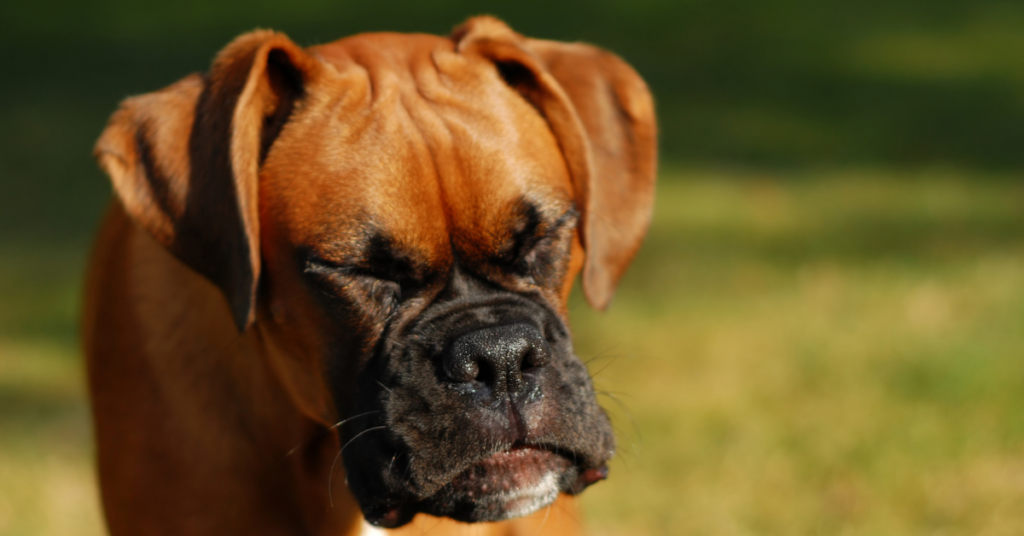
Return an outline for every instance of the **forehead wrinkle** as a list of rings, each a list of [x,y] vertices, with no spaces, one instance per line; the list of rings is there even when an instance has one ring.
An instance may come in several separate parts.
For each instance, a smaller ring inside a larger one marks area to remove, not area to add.
[[[364,64],[377,89],[371,104],[371,114],[389,125],[391,136],[383,141],[404,140],[398,144],[415,164],[405,169],[396,169],[391,174],[394,180],[385,185],[382,207],[374,212],[388,220],[388,227],[409,237],[411,242],[424,242],[430,238],[422,235],[429,234],[435,239],[440,235],[447,235],[449,217],[445,200],[445,193],[439,178],[441,171],[438,161],[446,151],[438,148],[449,138],[435,112],[429,105],[428,93],[441,98],[444,89],[431,74],[434,70],[430,55],[434,49],[453,46],[448,40],[426,35],[401,36],[388,34],[379,34],[380,38],[401,40],[403,46],[378,47],[371,42],[355,41],[349,49],[354,61]],[[397,162],[406,162],[410,159],[388,154],[385,158]],[[435,46],[407,46],[426,40],[433,41]],[[424,214],[417,222],[409,222],[409,215]],[[416,206],[407,206],[412,201]]]
[[[433,137],[424,132],[421,107],[409,102],[409,91],[395,91],[393,101],[382,107],[375,107],[374,116],[388,125],[384,144],[397,146],[385,158],[395,166],[384,180],[379,181],[374,187],[375,193],[369,199],[374,205],[373,216],[397,240],[404,243],[429,245],[431,251],[428,257],[436,262],[446,246],[446,241],[439,238],[447,235],[447,218],[434,150],[430,141]]]
[[[379,94],[375,103],[362,99],[346,107],[332,101],[330,108],[334,113],[330,122],[322,126],[315,142],[325,149],[314,151],[324,164],[311,167],[301,185],[293,182],[284,191],[294,207],[301,207],[312,201],[317,210],[297,210],[290,219],[305,229],[314,230],[350,252],[355,243],[342,237],[362,234],[359,222],[370,223],[389,230],[400,242],[418,245],[428,259],[437,259],[439,246],[447,246],[447,240],[438,240],[438,236],[447,234],[436,225],[443,216],[438,200],[438,183],[435,169],[428,149],[398,92],[384,98]],[[277,175],[285,180],[296,175],[283,168]]]
[[[441,39],[425,47],[380,47],[370,40],[346,43],[332,59],[357,71],[363,87],[346,117],[335,117],[335,121],[350,124],[341,131],[350,142],[333,142],[333,168],[358,181],[337,201],[348,207],[347,212],[362,207],[402,242],[432,249],[431,258],[448,257],[453,242],[484,250],[495,248],[497,238],[505,235],[516,201],[526,196],[536,200],[543,213],[560,203],[554,199],[565,197],[556,166],[565,167],[557,142],[539,113],[501,80],[492,63],[454,53],[451,41]]]
[[[446,190],[456,192],[451,201],[458,203],[453,229],[458,243],[479,249],[479,255],[495,247],[506,235],[507,227],[511,221],[510,214],[520,198],[526,196],[541,202],[537,203],[541,208],[550,203],[552,197],[561,197],[550,175],[558,172],[546,164],[564,167],[564,161],[553,135],[534,109],[501,82],[496,73],[489,73],[483,65],[480,76],[484,83],[467,89],[474,92],[471,97],[459,99],[448,108],[453,112],[442,115],[442,120],[453,139],[451,143],[452,159],[459,163],[459,174],[442,175]]]
[[[454,138],[439,108],[445,108],[451,105],[451,95],[439,82],[435,70],[428,67],[417,70],[414,85],[402,95],[402,108],[409,120],[408,125],[409,129],[427,150],[433,173],[433,183],[439,195],[440,208],[443,214],[441,221],[449,233],[452,227],[452,195],[449,177],[463,175],[454,152]]]

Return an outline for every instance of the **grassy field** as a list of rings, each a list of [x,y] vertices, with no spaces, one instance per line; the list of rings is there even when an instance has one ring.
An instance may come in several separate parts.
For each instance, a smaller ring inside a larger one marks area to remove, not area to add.
[[[1009,177],[982,177],[950,171],[894,172],[870,171],[775,175],[746,172],[667,172],[662,179],[653,231],[608,314],[596,314],[574,297],[573,319],[579,353],[588,360],[619,430],[621,452],[612,466],[612,479],[584,494],[585,524],[596,535],[1014,535],[1024,533],[1024,236],[1024,184]],[[0,535],[99,535],[101,525],[90,462],[90,440],[74,326],[85,247],[75,245],[44,250],[10,248],[0,253],[0,479]]]
[[[1024,260],[1024,153],[1020,139],[1024,116],[1024,2],[1009,0],[868,0],[852,3],[805,0],[492,0],[346,2],[337,0],[247,1],[44,0],[13,3],[0,18],[0,70],[11,75],[0,87],[0,535],[99,535],[101,525],[91,468],[90,436],[76,335],[81,276],[95,222],[109,193],[109,184],[89,157],[91,145],[120,98],[157,89],[208,66],[214,52],[239,33],[258,27],[274,27],[304,46],[367,30],[446,32],[473,13],[491,12],[532,37],[589,41],[622,54],[648,81],[658,105],[661,155],[690,167],[664,172],[652,233],[607,315],[594,313],[576,295],[573,317],[579,351],[591,364],[622,439],[611,481],[585,494],[586,524],[597,535],[1024,535]]]

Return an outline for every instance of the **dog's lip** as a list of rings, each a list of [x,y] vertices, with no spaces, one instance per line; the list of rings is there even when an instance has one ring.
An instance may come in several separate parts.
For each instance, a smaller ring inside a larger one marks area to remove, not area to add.
[[[545,445],[517,442],[510,447],[497,451],[469,466],[445,487],[450,491],[454,491],[473,501],[503,502],[503,509],[512,512],[509,518],[528,513],[515,511],[534,501],[545,486],[552,486],[552,499],[559,492],[578,493],[590,485],[606,478],[608,474],[607,464],[603,464],[595,468],[579,468],[576,478],[568,483],[568,490],[557,484],[564,473],[575,466],[573,453]],[[429,505],[433,497],[401,503],[379,504],[364,510],[364,516],[370,524],[389,529],[399,528],[410,522],[417,513],[431,510]]]
[[[535,485],[549,473],[563,473],[572,466],[572,461],[554,450],[526,444],[516,444],[509,448],[496,452],[469,467],[453,479],[450,485],[454,490],[465,493],[470,497],[506,494]]]
[[[403,526],[411,521],[418,511],[414,503],[399,505],[379,505],[370,507],[364,510],[364,517],[368,523],[375,526],[388,529],[395,529]]]

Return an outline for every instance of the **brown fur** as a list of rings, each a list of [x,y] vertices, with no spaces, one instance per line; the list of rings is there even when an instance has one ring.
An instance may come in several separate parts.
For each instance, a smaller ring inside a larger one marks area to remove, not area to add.
[[[452,263],[452,249],[490,278],[515,289],[524,286],[488,263],[508,240],[508,223],[523,192],[532,192],[545,214],[558,215],[576,205],[582,216],[562,283],[547,297],[563,314],[573,280],[581,270],[585,294],[594,307],[605,307],[649,224],[655,165],[655,127],[652,101],[641,79],[620,59],[593,46],[524,39],[493,18],[476,18],[457,29],[450,39],[423,35],[367,34],[304,50],[280,34],[262,30],[239,37],[221,52],[207,75],[193,75],[161,91],[126,100],[112,118],[95,149],[118,194],[101,229],[88,280],[84,331],[105,513],[112,534],[357,534],[362,517],[345,484],[337,434],[324,431],[348,413],[331,399],[324,376],[324,356],[340,345],[367,346],[376,334],[373,319],[361,318],[339,331],[304,285],[295,258],[301,247],[328,261],[344,264],[356,252],[350,241],[372,217],[425,273],[442,272]],[[572,498],[563,497],[546,513],[490,526],[488,534],[570,534],[579,530]],[[396,533],[458,534],[457,522],[420,517]],[[352,379],[360,365],[354,357],[340,365]]]

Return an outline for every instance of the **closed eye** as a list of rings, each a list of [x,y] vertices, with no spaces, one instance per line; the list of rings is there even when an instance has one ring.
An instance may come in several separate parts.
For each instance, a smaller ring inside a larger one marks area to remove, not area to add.
[[[393,282],[409,288],[421,286],[425,277],[429,276],[429,271],[415,261],[415,256],[402,248],[400,244],[381,231],[371,230],[366,232],[364,240],[358,245],[350,248],[351,252],[338,259],[330,259],[320,254],[311,247],[299,252],[304,272],[313,275],[332,275],[354,277],[364,277]]]
[[[311,258],[306,261],[303,272],[306,277],[330,302],[343,306],[347,303],[356,305],[375,316],[384,317],[391,315],[402,301],[402,287],[398,282],[381,277],[377,274],[360,267],[338,265],[329,261]]]
[[[513,231],[510,244],[497,259],[499,265],[510,272],[541,284],[547,277],[558,271],[556,266],[558,259],[567,258],[568,240],[578,220],[578,213],[574,208],[568,210],[556,219],[549,222],[542,221],[538,210],[530,204],[524,204],[519,222]]]
[[[303,271],[306,275],[325,277],[363,277],[386,281],[390,281],[389,274],[381,273],[360,265],[343,265],[322,259],[317,258],[315,259],[307,259]]]
[[[565,212],[557,219],[549,223],[541,222],[535,209],[529,210],[518,227],[513,232],[513,239],[511,247],[507,249],[503,260],[514,263],[528,258],[542,242],[553,240],[563,237],[563,231],[575,227],[578,217],[578,213],[574,208]]]

